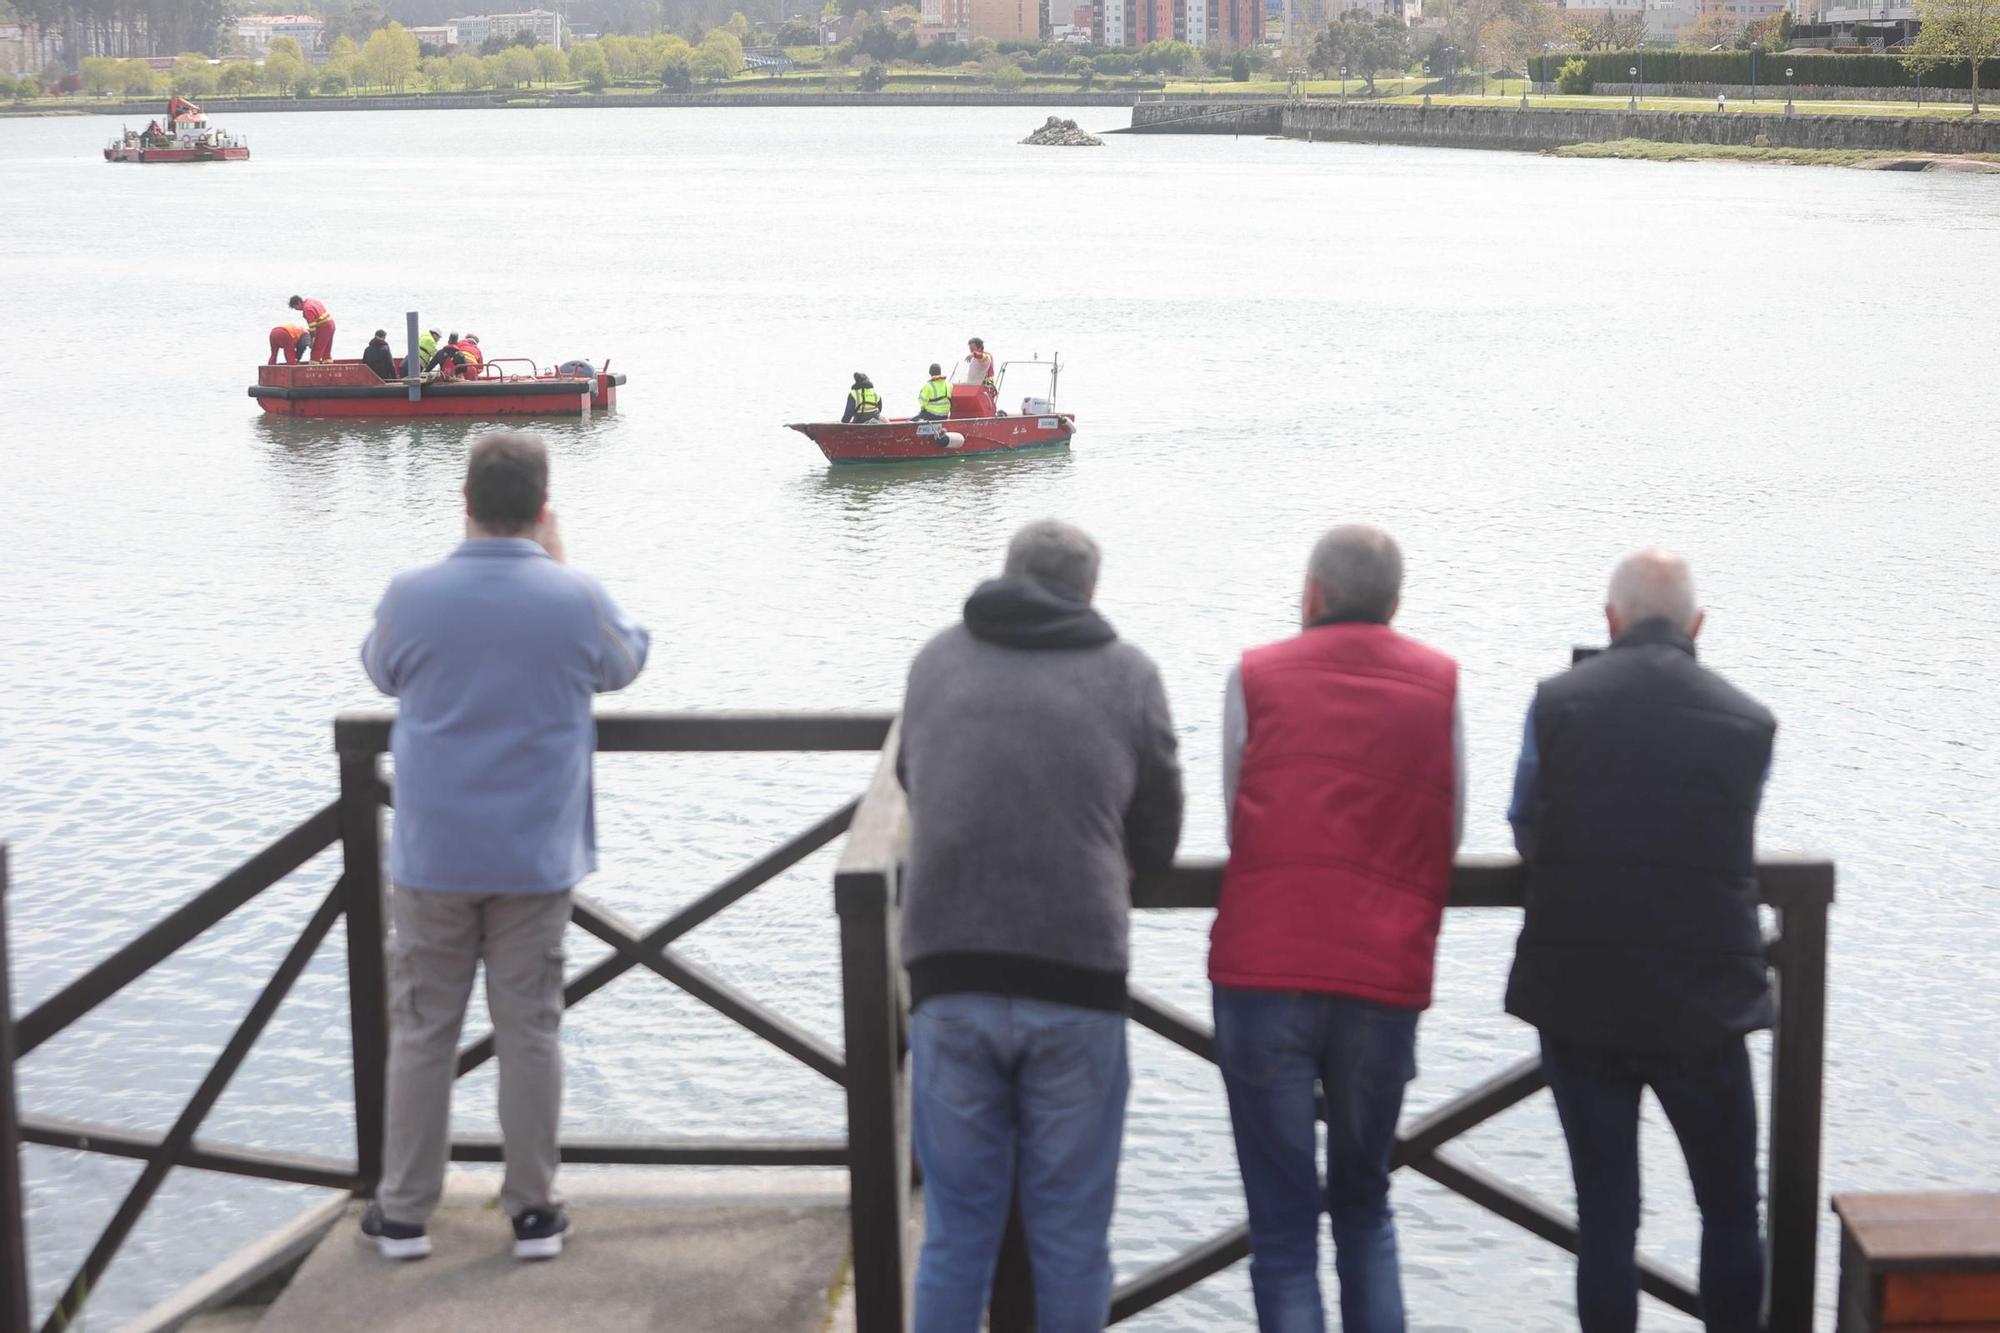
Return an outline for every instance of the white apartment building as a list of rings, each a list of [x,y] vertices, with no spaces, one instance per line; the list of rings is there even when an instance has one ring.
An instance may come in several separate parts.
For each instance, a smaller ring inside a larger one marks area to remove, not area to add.
[[[517,13],[464,16],[451,19],[448,26],[456,29],[460,47],[476,49],[496,34],[504,41],[510,41],[523,32],[529,32],[538,43],[559,46],[568,44],[565,25],[560,13],[536,9]]]
[[[236,19],[235,32],[237,40],[247,54],[261,56],[268,53],[272,40],[277,37],[290,37],[297,41],[303,52],[310,53],[320,49],[325,25],[323,20],[309,15],[245,15]]]

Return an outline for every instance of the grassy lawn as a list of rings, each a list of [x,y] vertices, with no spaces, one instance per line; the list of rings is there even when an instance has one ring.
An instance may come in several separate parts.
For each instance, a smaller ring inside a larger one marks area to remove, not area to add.
[[[1886,153],[1878,150],[1822,149],[1662,143],[1628,139],[1598,143],[1570,145],[1553,150],[1553,156],[1589,159],[1623,159],[1657,161],[1734,161],[1804,165],[1851,166],[1888,159],[1931,158],[1938,155]],[[2000,154],[1972,154],[1964,156],[1982,161],[2000,163]]]
[[[1871,101],[1831,101],[1799,99],[1793,104],[1798,115],[1847,115],[1968,117],[1969,107],[1963,104],[1927,103],[1923,104]],[[1620,96],[1536,94],[1530,98],[1532,107],[1620,110],[1627,108],[1628,98]],[[1715,112],[1714,99],[1649,97],[1639,99],[1641,110]],[[1518,105],[1521,86],[1516,82],[1510,95],[1468,96],[1432,96],[1433,105],[1496,106]],[[1756,100],[1729,99],[1726,114],[1748,113],[1782,115],[1785,101],[1781,96]],[[1394,99],[1401,104],[1417,104],[1421,98],[1410,96]],[[1997,115],[1995,108],[1981,107],[1981,117]]]

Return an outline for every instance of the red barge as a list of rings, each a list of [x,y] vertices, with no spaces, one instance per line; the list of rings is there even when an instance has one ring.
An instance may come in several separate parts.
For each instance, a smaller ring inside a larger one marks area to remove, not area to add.
[[[1062,451],[1068,448],[1076,428],[1074,415],[1055,411],[1055,385],[1061,369],[1059,360],[1007,362],[994,386],[961,383],[952,385],[950,417],[937,421],[885,418],[866,423],[788,423],[788,427],[811,438],[830,462],[837,464],[896,463]],[[1019,415],[1000,411],[997,400],[1008,370],[1015,365],[1049,368],[1049,397],[1024,397]]]
[[[261,366],[257,383],[247,390],[267,414],[313,418],[553,417],[582,416],[616,407],[617,389],[627,381],[625,375],[598,369],[586,374],[570,369],[544,371],[525,358],[502,358],[487,362],[476,376],[450,379],[384,380],[360,360],[331,360]],[[506,365],[526,365],[526,372],[504,370]]]
[[[155,119],[142,131],[126,130],[103,151],[106,161],[158,164],[248,160],[250,150],[241,139],[208,126],[200,107],[176,95],[170,100],[164,122]]]

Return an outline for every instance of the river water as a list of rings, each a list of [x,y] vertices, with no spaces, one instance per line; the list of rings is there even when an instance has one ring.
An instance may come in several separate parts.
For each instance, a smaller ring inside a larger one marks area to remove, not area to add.
[[[98,161],[107,119],[0,121],[0,362],[6,363],[7,575],[0,607],[0,836],[12,841],[15,1005],[24,1010],[331,797],[333,714],[378,703],[354,658],[384,580],[454,544],[465,428],[267,423],[243,392],[293,291],[328,302],[346,355],[412,307],[503,355],[606,360],[632,377],[617,415],[548,428],[570,552],[654,629],[653,663],[616,707],[892,709],[908,659],[1030,517],[1072,517],[1106,546],[1101,606],[1163,666],[1189,766],[1188,852],[1221,850],[1217,741],[1222,677],[1239,649],[1288,632],[1305,552],[1332,521],[1371,518],[1403,540],[1410,569],[1401,626],[1464,662],[1473,851],[1505,849],[1503,806],[1527,692],[1600,631],[1601,580],[1621,552],[1659,540],[1691,554],[1710,613],[1705,653],[1783,720],[1762,845],[1837,856],[1824,1177],[1832,1190],[2000,1184],[1994,1020],[1999,706],[1988,679],[2000,621],[1991,317],[2000,304],[2000,179],[1630,162],[1208,138],[1121,137],[1088,152],[1017,147],[1043,113],[1020,109],[551,111],[243,116],[249,165],[148,171]],[[27,1110],[163,1131],[333,876],[325,856],[24,1063]],[[841,1132],[838,1090],[666,987],[630,975],[573,1016],[567,1127],[579,1134]],[[588,888],[635,922],[651,922],[861,788],[869,757],[609,757],[599,766],[605,869]],[[781,422],[825,418],[864,369],[896,410],[976,333],[1004,360],[1060,350],[1080,434],[1067,457],[835,472]],[[1135,1029],[1135,1083],[1114,1250],[1128,1275],[1241,1216],[1225,1111],[1214,1071]],[[1413,1327],[1475,1330],[1565,1327],[1569,1259],[1413,1177],[1397,1185]],[[205,1139],[348,1155],[345,998],[336,934],[204,1128]],[[825,853],[688,938],[688,953],[838,1044],[836,953]],[[106,1328],[313,1199],[311,1191],[175,1174],[103,1286],[93,1321]],[[1458,913],[1448,922],[1412,1114],[1526,1054],[1531,1034],[1498,1012],[1514,916]],[[32,1266],[45,1301],[74,1268],[137,1167],[30,1149]],[[1478,1130],[1458,1150],[1567,1206],[1566,1160],[1546,1097]],[[1136,981],[1204,1013],[1202,913],[1136,922]],[[1656,1115],[1647,1128],[1647,1252],[1691,1270],[1697,1239],[1684,1171]],[[1131,1324],[1158,1332],[1249,1327],[1240,1268]],[[491,1129],[491,1067],[463,1089],[461,1124]],[[1648,1328],[1692,1326],[1649,1304]]]

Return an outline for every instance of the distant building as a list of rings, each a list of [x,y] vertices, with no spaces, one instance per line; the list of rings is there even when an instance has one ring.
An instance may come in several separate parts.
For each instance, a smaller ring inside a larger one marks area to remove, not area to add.
[[[1706,18],[1720,14],[1739,26],[1747,26],[1786,12],[1791,8],[1790,0],[1700,0],[1699,17]]]
[[[465,16],[449,19],[449,26],[457,30],[459,46],[476,49],[497,35],[503,42],[511,42],[524,32],[530,34],[537,43],[561,47],[566,45],[565,25],[561,15],[553,11],[537,9],[516,13]]]
[[[235,20],[235,34],[238,42],[247,55],[262,56],[268,53],[272,40],[278,37],[289,37],[295,40],[304,52],[311,53],[321,48],[325,24],[323,20],[309,15],[244,15]]]
[[[405,30],[423,46],[427,46],[442,52],[453,50],[460,45],[459,31],[454,24],[410,26]]]
[[[1260,42],[1265,35],[1265,0],[1099,0],[1092,6],[1091,31],[1094,42],[1101,46],[1136,48],[1161,40],[1181,41],[1198,47],[1219,46],[1234,49]]]
[[[921,10],[921,20],[915,30],[922,45],[940,41],[964,43],[983,36],[996,41],[1034,41],[1040,38],[1040,0],[924,0]]]
[[[1557,8],[1562,17],[1573,23],[1593,24],[1608,16],[1624,19],[1644,18],[1649,8],[1648,0],[1557,0]]]
[[[1648,44],[1668,46],[1677,45],[1682,33],[1695,24],[1699,17],[1699,0],[1646,0],[1645,9],[1646,32]]]

